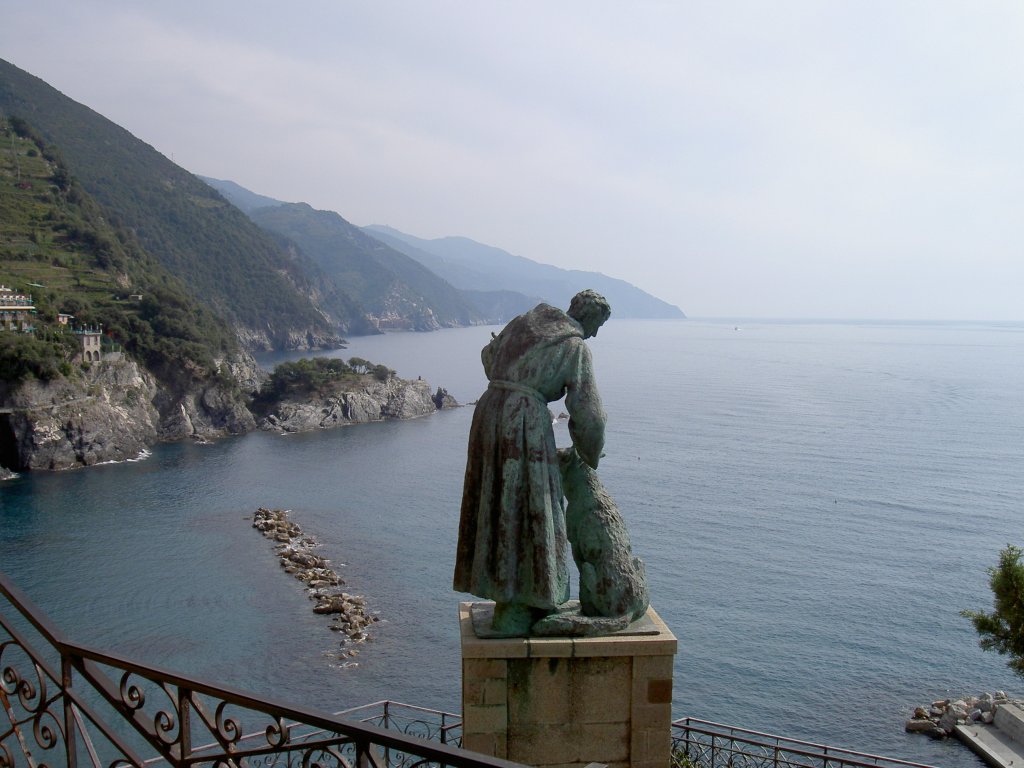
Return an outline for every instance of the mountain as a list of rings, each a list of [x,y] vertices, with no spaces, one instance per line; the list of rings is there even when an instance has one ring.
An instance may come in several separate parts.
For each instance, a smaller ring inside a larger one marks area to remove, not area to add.
[[[135,458],[156,439],[208,438],[246,431],[256,425],[246,406],[246,392],[258,387],[262,373],[242,350],[230,326],[141,245],[134,233],[109,223],[107,213],[69,171],[60,154],[24,118],[0,118],[0,284],[4,307],[0,319],[0,465],[15,469],[54,469]]]
[[[49,144],[58,148],[66,168],[103,210],[106,221],[119,230],[132,233],[141,248],[182,281],[188,291],[235,326],[239,336],[252,348],[280,348],[337,345],[339,329],[346,332],[353,308],[301,253],[283,247],[209,186],[109,120],[6,61],[0,60],[0,115],[24,119]]]
[[[452,286],[414,259],[369,236],[335,212],[316,210],[304,203],[286,203],[254,193],[231,181],[200,177],[246,213],[257,225],[293,244],[329,278],[349,300],[363,309],[378,329],[428,330],[482,323],[484,318],[471,302]]]
[[[386,226],[371,225],[363,228],[365,232],[414,258],[459,289],[479,291],[506,290],[537,297],[556,306],[567,307],[573,295],[584,288],[591,288],[606,296],[612,307],[614,318],[685,318],[685,314],[677,307],[661,300],[624,281],[595,272],[562,269],[508,253],[501,249],[479,243],[464,237],[447,237],[429,240],[416,237]]]
[[[261,226],[295,243],[354,299],[361,302],[382,327],[413,327],[429,330],[435,319],[438,326],[464,325],[476,322],[500,324],[544,301],[566,308],[577,291],[591,287],[606,296],[612,305],[615,318],[684,318],[682,311],[621,280],[593,272],[566,270],[543,264],[459,236],[426,241],[379,224],[358,228],[334,212],[316,211],[304,203],[287,203],[253,192],[231,181],[199,176]],[[416,314],[424,306],[436,317]]]
[[[220,192],[225,198],[242,211],[248,215],[257,209],[267,207],[273,207],[285,204],[281,201],[253,192],[230,180],[223,180],[197,175],[199,179]]]

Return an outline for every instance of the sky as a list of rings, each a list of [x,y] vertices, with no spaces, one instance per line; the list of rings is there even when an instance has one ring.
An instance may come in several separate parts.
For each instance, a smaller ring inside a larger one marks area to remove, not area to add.
[[[335,211],[356,225],[385,224],[426,239],[458,234],[543,263],[619,277],[699,317],[1024,321],[1024,2],[978,0],[785,0],[701,2],[493,1],[299,0],[295,3],[223,0],[0,0],[0,56],[101,113],[193,173],[234,181],[257,193]]]

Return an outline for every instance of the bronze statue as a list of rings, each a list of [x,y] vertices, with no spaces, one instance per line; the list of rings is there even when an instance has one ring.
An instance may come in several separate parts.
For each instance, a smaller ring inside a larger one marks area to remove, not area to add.
[[[489,385],[477,404],[471,428],[453,588],[495,601],[492,632],[508,636],[528,634],[538,620],[556,613],[569,599],[568,543],[562,479],[548,404],[564,397],[575,454],[592,470],[596,469],[604,444],[605,415],[594,379],[590,353],[583,339],[593,337],[611,314],[607,300],[590,289],[575,295],[567,313],[544,303],[512,320],[480,353]],[[642,609],[646,611],[646,588],[644,584]],[[574,628],[565,634],[582,634]]]

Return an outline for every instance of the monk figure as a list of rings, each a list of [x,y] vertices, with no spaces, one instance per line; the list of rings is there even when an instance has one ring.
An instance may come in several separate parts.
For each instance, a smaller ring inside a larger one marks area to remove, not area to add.
[[[594,291],[585,290],[573,297],[568,313],[543,303],[514,319],[482,350],[483,367],[490,384],[476,405],[470,435],[453,588],[496,601],[491,631],[503,636],[526,635],[536,621],[550,614],[569,599],[568,543],[561,475],[548,403],[564,398],[570,418],[568,426],[576,454],[588,467],[596,469],[604,444],[605,415],[594,379],[590,352],[583,339],[594,337],[611,312],[607,301]]]

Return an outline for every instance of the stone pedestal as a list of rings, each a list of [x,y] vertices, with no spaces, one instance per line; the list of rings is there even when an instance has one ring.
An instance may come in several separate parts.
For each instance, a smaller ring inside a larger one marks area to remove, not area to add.
[[[595,762],[619,768],[666,768],[670,765],[673,664],[678,641],[652,608],[634,626],[636,634],[624,633],[592,638],[523,638],[487,639],[476,636],[471,615],[473,603],[460,603],[462,667],[463,748],[533,766],[580,767]]]

